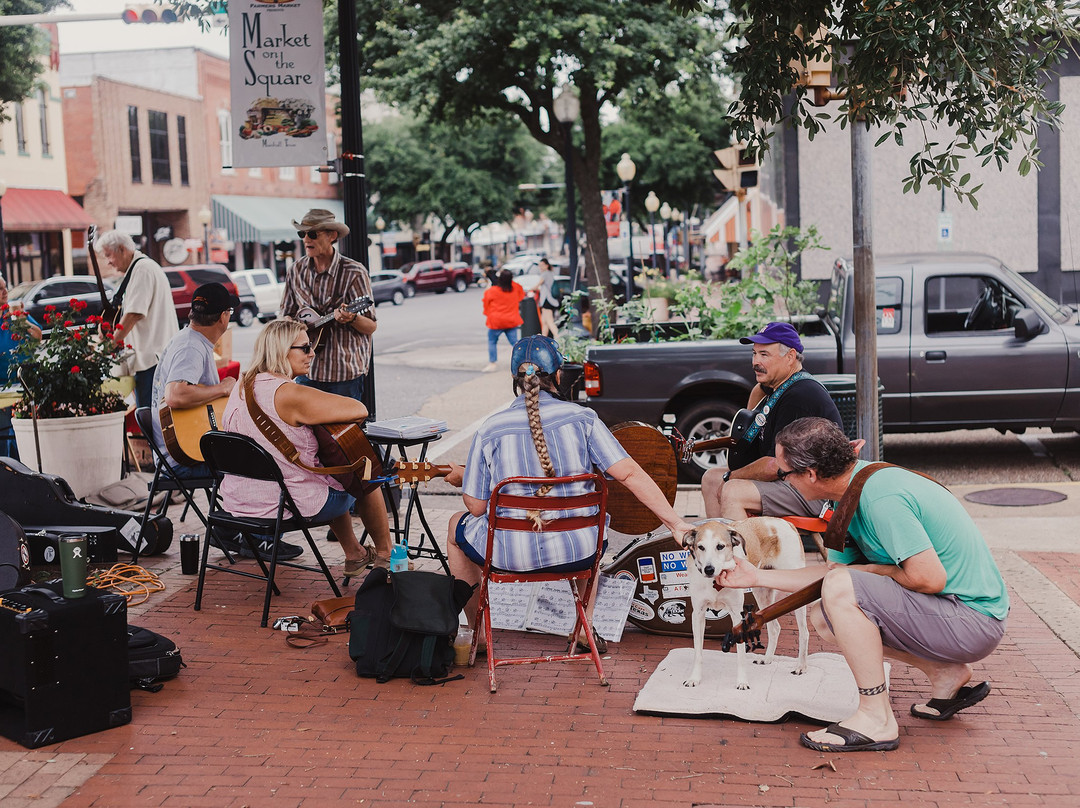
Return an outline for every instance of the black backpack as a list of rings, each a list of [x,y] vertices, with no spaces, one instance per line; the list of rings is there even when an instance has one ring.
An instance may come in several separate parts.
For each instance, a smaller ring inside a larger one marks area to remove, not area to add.
[[[128,671],[131,687],[135,689],[157,692],[163,688],[160,680],[171,678],[177,675],[184,664],[179,650],[171,640],[150,630],[129,624],[128,629]]]
[[[358,589],[350,622],[349,654],[356,661],[357,675],[374,678],[381,683],[395,677],[410,677],[415,684],[432,685],[460,679],[462,675],[447,677],[454,658],[453,640],[458,628],[458,614],[471,597],[474,587],[463,581],[436,572],[410,571],[391,573],[386,569],[377,567],[370,571]]]

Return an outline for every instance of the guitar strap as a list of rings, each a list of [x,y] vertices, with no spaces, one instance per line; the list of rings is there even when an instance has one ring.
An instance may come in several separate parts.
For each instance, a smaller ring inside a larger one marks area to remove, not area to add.
[[[243,393],[248,412],[254,423],[264,437],[290,462],[312,473],[323,475],[337,475],[356,472],[364,466],[363,479],[372,479],[371,458],[363,457],[346,466],[318,467],[308,465],[300,460],[300,453],[288,437],[259,406],[255,400],[253,379],[249,379],[244,383]]]
[[[903,468],[894,464],[883,462],[874,462],[860,469],[852,478],[848,487],[834,509],[823,537],[825,547],[839,552],[843,550],[847,539],[847,529],[857,509],[863,488],[867,479],[876,472],[884,468]],[[928,475],[910,469],[905,469],[941,485],[943,484]]]
[[[742,441],[753,442],[766,423],[769,415],[784,392],[795,382],[808,378],[814,379],[810,373],[800,370],[795,373],[772,392],[760,407],[753,421],[741,438]]]
[[[141,256],[133,261],[125,273],[123,278],[116,292],[110,302],[114,308],[119,310],[121,308],[123,299],[132,276],[134,267],[145,256]]]

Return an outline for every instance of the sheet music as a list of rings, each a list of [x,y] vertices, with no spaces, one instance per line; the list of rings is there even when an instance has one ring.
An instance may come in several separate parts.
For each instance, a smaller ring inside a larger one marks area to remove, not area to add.
[[[492,584],[489,594],[493,627],[514,630],[529,630],[565,636],[572,631],[576,617],[573,599],[567,581],[554,582],[523,584]],[[596,631],[607,640],[615,642],[620,641],[626,622],[630,605],[636,586],[636,581],[602,575],[593,620]]]

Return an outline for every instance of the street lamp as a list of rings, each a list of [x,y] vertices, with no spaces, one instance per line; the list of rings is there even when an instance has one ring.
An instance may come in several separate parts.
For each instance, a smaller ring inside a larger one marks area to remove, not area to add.
[[[198,211],[197,216],[198,221],[202,224],[204,233],[204,241],[205,259],[206,263],[210,263],[210,250],[209,227],[212,221],[212,213],[208,208],[204,207]]]
[[[580,112],[580,102],[576,90],[568,84],[560,92],[553,102],[554,115],[561,125],[564,133],[565,167],[565,182],[567,198],[567,213],[566,230],[569,259],[569,272],[571,279],[571,290],[576,291],[578,287],[578,247],[576,229],[576,217],[572,161],[573,155],[572,127]]]
[[[670,278],[675,279],[671,271],[670,260],[668,245],[668,223],[672,214],[672,209],[668,203],[664,202],[659,211],[663,222],[664,257],[665,259],[665,272]]]
[[[6,193],[7,187],[3,181],[0,181],[0,277],[4,277],[5,281],[10,281],[7,274],[7,251],[6,240],[3,227],[2,210],[2,196]]]
[[[644,202],[646,209],[649,213],[650,225],[650,266],[655,269],[655,237],[654,233],[655,227],[654,215],[660,206],[660,202],[654,191],[650,191]]]
[[[683,216],[680,210],[676,209],[672,209],[671,220],[674,226],[676,235],[679,235],[680,231],[680,224],[682,221]],[[678,252],[675,253],[675,263],[677,268],[681,267]]]
[[[386,269],[383,245],[383,232],[386,226],[385,220],[380,215],[374,223],[379,235],[379,247],[380,265],[382,269]]]
[[[636,166],[628,153],[623,153],[616,167],[617,175],[623,183],[624,197],[624,210],[627,221],[629,247],[627,257],[626,290],[626,301],[628,302],[632,299],[633,281],[633,255],[632,232],[632,221],[630,215],[630,184],[636,173]]]

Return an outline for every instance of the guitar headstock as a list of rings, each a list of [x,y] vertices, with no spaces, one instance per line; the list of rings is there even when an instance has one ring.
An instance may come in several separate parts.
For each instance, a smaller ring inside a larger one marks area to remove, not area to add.
[[[374,304],[373,299],[369,296],[360,296],[346,306],[346,310],[351,313],[363,313],[370,309]]]
[[[445,476],[450,470],[450,466],[437,466],[428,462],[412,461],[398,461],[397,474],[400,483],[412,485],[421,482],[428,482],[435,478]]]
[[[743,620],[739,625],[735,626],[721,639],[721,650],[726,653],[740,643],[745,643],[747,651],[761,650],[763,646],[760,640],[761,632],[754,606],[749,606],[743,610]]]

